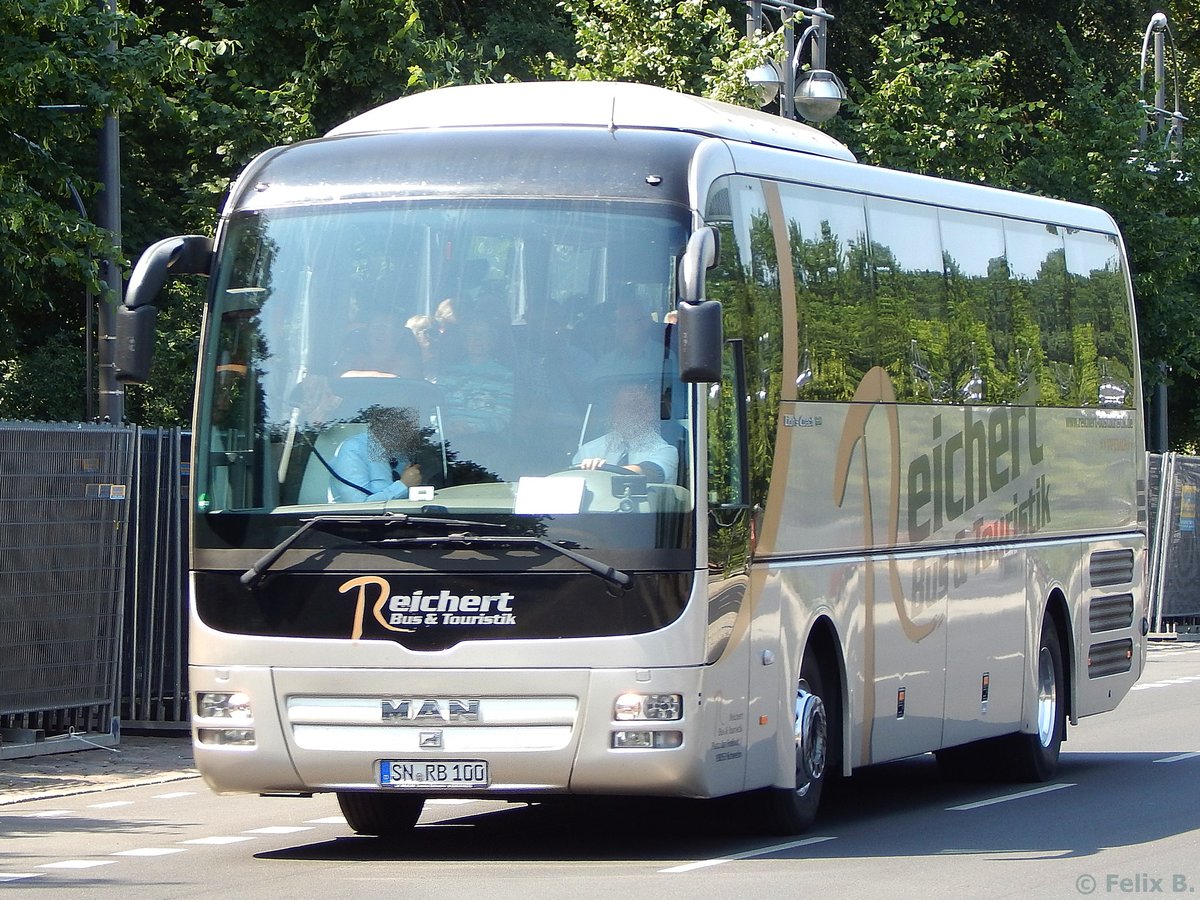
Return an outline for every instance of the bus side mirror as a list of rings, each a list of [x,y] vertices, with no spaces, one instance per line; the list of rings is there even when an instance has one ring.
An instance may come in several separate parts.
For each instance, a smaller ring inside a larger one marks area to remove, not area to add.
[[[122,383],[142,383],[148,378],[152,360],[157,310],[156,301],[169,277],[193,274],[209,275],[213,256],[212,239],[199,235],[187,235],[160,240],[145,250],[139,259],[130,278],[123,305],[116,314],[115,378]]]
[[[122,306],[117,310],[115,323],[116,341],[114,352],[115,376],[118,382],[140,384],[148,380],[155,340],[157,308],[151,305],[145,305],[135,309]]]
[[[706,273],[717,261],[719,248],[717,231],[708,225],[697,230],[690,236],[684,255],[680,261],[678,277],[680,300],[677,310],[678,320],[680,378],[684,383],[707,383],[721,381],[723,340],[720,302],[704,299]]]

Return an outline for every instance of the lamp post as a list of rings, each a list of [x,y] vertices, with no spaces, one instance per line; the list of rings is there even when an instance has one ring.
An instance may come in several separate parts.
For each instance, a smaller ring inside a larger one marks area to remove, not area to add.
[[[779,114],[793,120],[798,112],[802,118],[814,123],[824,122],[836,114],[847,94],[839,78],[826,68],[827,40],[827,25],[835,18],[823,8],[823,0],[817,0],[814,9],[781,0],[746,0],[749,11],[747,18],[748,34],[752,35],[763,30],[763,8],[779,13],[784,37],[785,52],[782,64],[768,59],[747,74],[749,81],[759,92],[761,106],[766,106],[779,96]],[[805,42],[811,43],[811,67],[797,79]],[[810,22],[796,42],[794,33],[795,20]]]
[[[1148,51],[1153,41],[1155,89],[1154,106],[1147,106],[1142,98],[1146,113],[1139,130],[1139,146],[1144,149],[1149,143],[1151,118],[1154,123],[1154,137],[1161,137],[1163,149],[1171,146],[1177,160],[1182,154],[1184,117],[1180,110],[1177,50],[1167,15],[1158,11],[1152,16],[1144,34],[1139,66],[1139,97],[1144,98]],[[1165,381],[1169,367],[1164,363],[1159,363],[1159,379],[1154,391],[1150,428],[1151,450],[1159,452],[1168,452],[1167,389]],[[1166,111],[1165,38],[1170,38],[1173,53],[1174,101],[1172,112]],[[1169,129],[1166,124],[1168,115],[1170,119]]]
[[[98,224],[113,234],[115,252],[102,262],[102,275],[106,289],[99,305],[98,371],[99,375],[99,420],[115,425],[123,424],[124,417],[124,388],[116,378],[116,312],[122,301],[122,281],[119,259],[121,240],[121,215],[119,127],[116,112],[105,116],[99,139],[100,174],[103,188],[98,209]],[[107,10],[114,18],[118,13],[117,0],[108,0]],[[107,50],[114,55],[117,51],[115,26]]]

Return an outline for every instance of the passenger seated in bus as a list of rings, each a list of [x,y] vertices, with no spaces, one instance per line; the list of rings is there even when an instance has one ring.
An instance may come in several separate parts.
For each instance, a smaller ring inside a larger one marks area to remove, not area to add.
[[[618,387],[612,403],[608,432],[581,445],[574,455],[573,464],[584,469],[598,469],[604,466],[616,466],[647,477],[650,482],[672,484],[676,481],[678,470],[678,451],[663,439],[659,431],[659,402],[653,389],[642,383],[624,383]]]
[[[445,430],[450,439],[468,440],[473,436],[502,434],[507,430],[513,411],[514,371],[500,359],[503,350],[501,330],[502,322],[480,310],[480,315],[463,315],[456,327],[462,329],[463,345],[461,356],[444,365],[439,375],[439,382],[445,393]]]
[[[413,332],[401,324],[397,332],[384,314],[352,330],[343,349],[333,364],[325,370],[335,373],[333,377],[318,371],[311,372],[294,388],[289,402],[300,411],[303,421],[313,424],[352,419],[365,406],[372,402],[412,404],[423,421],[437,401],[431,395],[435,388],[423,379],[423,359],[419,342]],[[368,397],[368,403],[360,405],[345,400],[348,395],[360,401]],[[389,381],[372,385],[376,379]]]
[[[352,502],[407,499],[410,487],[421,484],[423,479],[421,467],[414,461],[420,453],[424,440],[413,409],[407,408],[374,406],[366,412],[367,430],[347,438],[338,448],[330,465],[330,488],[335,501]]]
[[[416,338],[421,351],[422,361],[422,368],[425,380],[433,383],[437,383],[437,375],[442,354],[442,334],[434,317],[427,315],[413,315],[406,322],[406,326]]]
[[[363,377],[394,377],[418,380],[422,378],[422,357],[421,348],[415,334],[404,325],[397,313],[391,310],[380,310],[373,313],[350,332],[343,353],[336,366],[340,378]]]
[[[668,354],[665,326],[651,319],[644,303],[633,297],[628,296],[615,301],[608,327],[608,337],[606,343],[597,356],[594,371],[595,377],[637,376],[661,373]]]

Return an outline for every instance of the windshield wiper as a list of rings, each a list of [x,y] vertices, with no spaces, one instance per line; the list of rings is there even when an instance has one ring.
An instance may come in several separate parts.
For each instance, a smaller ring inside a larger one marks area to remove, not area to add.
[[[345,525],[402,525],[414,527],[506,528],[503,524],[458,519],[411,515],[403,513],[387,513],[380,515],[319,515],[302,520],[303,524],[265,554],[240,576],[240,583],[253,590],[269,570],[288,549],[310,530]]]
[[[394,538],[386,539],[386,543],[401,544],[406,546],[421,545],[431,545],[436,546],[453,543],[514,545],[534,545],[554,552],[571,560],[607,581],[620,587],[628,587],[634,581],[628,573],[594,559],[558,543],[540,537],[527,535],[503,536],[485,536],[463,533],[436,537]]]

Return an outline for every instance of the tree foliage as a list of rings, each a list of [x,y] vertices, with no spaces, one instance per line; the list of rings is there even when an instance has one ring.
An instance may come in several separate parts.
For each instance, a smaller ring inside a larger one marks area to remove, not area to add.
[[[743,37],[745,6],[735,0],[517,0],[337,0],[180,0],[161,9],[131,0],[113,17],[92,0],[0,0],[0,261],[9,289],[0,301],[0,417],[74,418],[82,416],[84,291],[99,292],[97,260],[109,250],[109,237],[78,212],[69,185],[89,209],[97,199],[94,132],[106,111],[122,114],[124,247],[131,258],[152,240],[172,233],[211,232],[222,193],[250,158],[270,146],[315,137],[351,115],[403,94],[447,84],[516,78],[616,79],[645,82],[751,105],[743,74],[767,55],[782,55],[777,15],[762,35]],[[1123,229],[1131,259],[1148,385],[1169,365],[1174,398],[1171,431],[1177,446],[1200,440],[1200,420],[1190,407],[1190,390],[1200,378],[1194,272],[1200,269],[1200,184],[1154,140],[1139,148],[1138,54],[1144,25],[1157,6],[1100,0],[888,0],[879,3],[831,0],[830,65],[850,87],[850,102],[827,128],[866,162],[1061,197],[1108,208]],[[164,318],[153,384],[129,391],[130,418],[153,424],[187,421],[201,287],[177,286]],[[1171,15],[1185,113],[1200,93],[1200,70],[1189,63],[1197,37],[1197,0],[1176,0]],[[1183,160],[1197,158],[1190,132]]]

